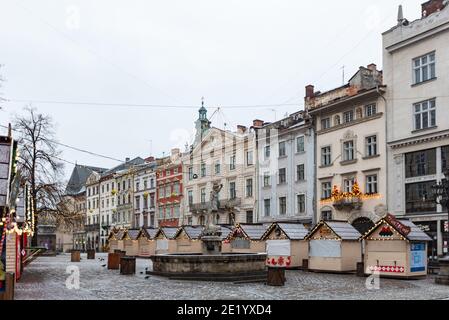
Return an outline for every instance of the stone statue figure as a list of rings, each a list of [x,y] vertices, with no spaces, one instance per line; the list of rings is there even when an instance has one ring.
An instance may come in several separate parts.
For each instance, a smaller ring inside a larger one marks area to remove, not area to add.
[[[223,185],[214,184],[210,193],[210,205],[207,216],[207,227],[211,228],[215,228],[214,221],[214,213],[218,212],[219,208],[219,193],[223,187]]]

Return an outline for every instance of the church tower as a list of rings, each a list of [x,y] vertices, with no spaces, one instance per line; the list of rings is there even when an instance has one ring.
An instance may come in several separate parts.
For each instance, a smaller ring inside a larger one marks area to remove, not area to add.
[[[198,112],[199,116],[195,123],[196,130],[196,134],[194,144],[194,146],[201,142],[202,139],[207,133],[210,128],[211,123],[207,118],[207,110],[204,106],[204,98],[202,98],[202,105]]]

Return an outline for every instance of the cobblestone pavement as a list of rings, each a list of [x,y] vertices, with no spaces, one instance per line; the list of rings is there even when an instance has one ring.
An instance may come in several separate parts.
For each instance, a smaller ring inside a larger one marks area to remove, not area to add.
[[[151,268],[151,261],[146,259],[137,259],[136,266],[137,272],[135,276],[120,275],[118,270],[109,270],[105,267],[107,258],[106,254],[97,254],[95,260],[88,260],[83,253],[81,263],[70,263],[70,255],[65,254],[55,257],[39,257],[26,268],[23,276],[16,286],[16,300],[32,299],[59,300],[57,299],[72,300],[88,299],[97,300],[134,299],[162,300],[167,299],[185,300],[198,299],[221,299],[226,300],[249,299],[271,300],[332,299],[354,300],[359,299],[384,299],[388,300],[403,299],[423,300],[432,299],[449,299],[449,287],[436,285],[432,276],[422,280],[402,280],[380,279],[380,290],[368,290],[365,285],[366,279],[357,277],[353,275],[344,275],[291,271],[286,272],[287,281],[285,287],[272,287],[262,284],[243,284],[179,281],[170,280],[161,277],[144,275],[145,268]],[[65,271],[68,266],[78,266],[80,275],[80,289],[66,289],[66,279],[71,275]]]

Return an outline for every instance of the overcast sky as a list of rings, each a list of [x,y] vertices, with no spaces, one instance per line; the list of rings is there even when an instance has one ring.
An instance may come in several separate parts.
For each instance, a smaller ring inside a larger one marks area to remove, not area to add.
[[[234,130],[237,124],[250,125],[254,118],[273,121],[302,108],[305,84],[314,84],[317,90],[323,91],[342,85],[344,65],[347,81],[360,65],[382,64],[381,33],[396,24],[397,7],[402,2],[406,18],[413,20],[420,17],[420,4],[425,0],[343,0],[300,1],[296,0],[88,0],[0,0],[0,74],[6,79],[0,92],[7,100],[0,111],[0,124],[6,125],[15,113],[21,113],[27,100],[42,113],[51,114],[56,124],[57,138],[63,143],[121,159],[138,156],[166,156],[172,147],[181,147],[191,141],[198,108],[203,96],[210,115],[219,107],[223,107],[213,118],[213,125]],[[63,158],[81,164],[110,167],[118,163],[63,148]],[[86,102],[99,104],[193,106],[195,108],[170,108],[103,106],[83,104],[75,105],[49,102]],[[67,175],[73,166],[67,165]]]

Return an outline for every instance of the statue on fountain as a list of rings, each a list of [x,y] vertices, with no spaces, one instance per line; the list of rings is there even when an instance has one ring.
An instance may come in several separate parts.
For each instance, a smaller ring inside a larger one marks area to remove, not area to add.
[[[214,215],[218,212],[219,208],[219,198],[218,196],[223,186],[222,184],[214,184],[211,191],[210,196],[210,205],[206,217],[206,225],[201,237],[203,246],[203,254],[221,254],[221,245],[222,241],[221,236],[221,228],[217,226],[214,222]]]

